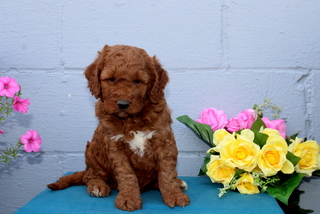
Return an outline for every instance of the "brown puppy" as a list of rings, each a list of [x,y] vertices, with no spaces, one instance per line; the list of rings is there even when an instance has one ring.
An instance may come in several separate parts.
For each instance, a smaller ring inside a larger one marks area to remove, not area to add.
[[[58,182],[47,185],[53,190],[63,189],[73,185],[81,185],[85,184],[90,195],[98,197],[109,196],[111,188],[119,190],[115,203],[117,208],[130,211],[142,208],[142,201],[139,192],[151,189],[160,189],[164,203],[170,207],[188,205],[190,201],[187,195],[182,192],[187,187],[185,182],[177,178],[176,164],[178,152],[171,127],[172,119],[164,95],[164,89],[169,79],[167,73],[161,66],[156,57],[151,57],[142,49],[130,46],[119,45],[115,46],[105,46],[93,63],[87,67],[84,73],[88,81],[88,86],[94,97],[98,99],[96,106],[96,113],[99,123],[91,141],[87,145],[85,154],[87,170],[62,177]]]

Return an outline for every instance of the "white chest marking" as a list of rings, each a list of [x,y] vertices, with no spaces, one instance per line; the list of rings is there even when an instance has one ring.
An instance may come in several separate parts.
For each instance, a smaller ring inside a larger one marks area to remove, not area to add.
[[[154,133],[154,131],[150,132],[145,132],[139,131],[133,132],[135,131],[132,131],[129,133],[134,135],[134,138],[131,140],[126,142],[130,145],[130,148],[134,153],[139,155],[142,157],[144,154],[144,152],[147,141],[151,139]],[[123,138],[124,134],[120,134],[112,137],[111,136],[111,140],[118,140],[122,138]]]
[[[128,142],[130,146],[130,149],[135,152],[134,153],[138,154],[142,157],[144,155],[144,151],[147,141],[147,140],[151,139],[154,133],[154,131],[152,132],[144,132],[140,131],[132,132],[134,131],[130,132],[130,133],[134,134],[134,138]]]

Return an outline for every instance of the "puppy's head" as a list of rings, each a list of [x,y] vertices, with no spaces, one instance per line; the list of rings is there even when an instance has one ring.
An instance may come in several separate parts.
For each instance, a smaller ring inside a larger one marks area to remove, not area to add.
[[[161,66],[156,57],[151,57],[142,49],[130,46],[119,45],[113,46],[108,46],[106,45],[99,54],[95,61],[87,67],[84,73],[86,78],[88,79],[88,87],[95,98],[99,99],[103,102],[106,113],[115,115],[119,117],[124,118],[137,115],[143,110],[145,106],[158,103],[164,99],[164,92],[163,91],[169,79],[166,71]]]

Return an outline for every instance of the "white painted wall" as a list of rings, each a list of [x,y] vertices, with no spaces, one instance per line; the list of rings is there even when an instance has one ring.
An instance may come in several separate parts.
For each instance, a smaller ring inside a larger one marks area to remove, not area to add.
[[[151,55],[156,55],[170,75],[171,81],[166,90],[166,97],[175,117],[186,114],[197,120],[203,108],[212,107],[224,110],[230,118],[245,109],[261,103],[266,96],[283,108],[282,117],[287,118],[288,132],[292,134],[301,131],[300,136],[313,137],[320,142],[320,116],[319,112],[320,98],[320,1],[313,0],[232,1],[228,0],[178,1],[136,1],[116,0],[110,1],[98,0],[94,1],[74,0],[35,1],[29,0],[1,0],[0,5],[0,76],[8,75],[16,79],[23,89],[23,98],[31,98],[31,104],[28,114],[14,114],[5,124],[6,135],[0,135],[0,149],[15,143],[17,139],[29,129],[38,130],[44,142],[41,153],[28,154],[21,151],[22,157],[13,161],[9,167],[0,164],[0,213],[11,213],[24,204],[67,171],[83,170],[85,166],[83,154],[87,140],[90,140],[97,123],[94,114],[94,100],[86,87],[86,81],[82,75],[84,68],[92,62],[98,51],[105,45],[126,44],[143,48]],[[180,176],[196,176],[207,148],[187,127],[175,120],[173,126],[180,152],[178,168]],[[318,204],[319,180],[315,179],[310,180],[306,179],[300,188],[307,192],[302,196],[301,206],[320,212]]]

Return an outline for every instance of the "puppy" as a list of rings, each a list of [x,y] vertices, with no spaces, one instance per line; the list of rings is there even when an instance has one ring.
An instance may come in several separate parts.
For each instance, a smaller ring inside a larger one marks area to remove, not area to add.
[[[187,187],[185,182],[177,178],[176,166],[178,153],[174,136],[171,127],[172,119],[164,95],[164,89],[169,80],[167,72],[161,66],[156,57],[151,57],[142,49],[136,47],[120,45],[112,46],[106,45],[93,63],[86,68],[84,74],[88,81],[88,87],[93,95],[97,100],[95,110],[99,123],[91,141],[87,143],[85,154],[86,170],[62,177],[55,183],[49,184],[48,187],[53,190],[60,190],[72,185],[86,185],[89,194],[96,197],[105,197],[109,195],[111,189],[119,190],[114,204],[120,210],[133,211],[142,207],[141,191],[152,189],[157,189],[161,192],[164,203],[170,207],[178,206],[185,207],[190,201],[187,195],[183,192]]]

